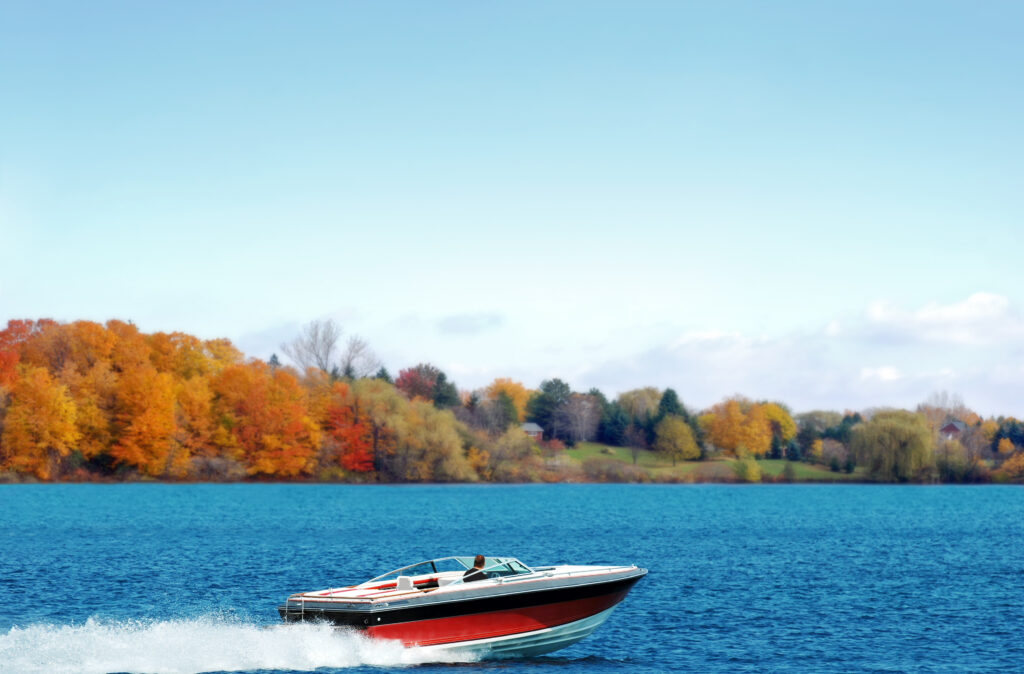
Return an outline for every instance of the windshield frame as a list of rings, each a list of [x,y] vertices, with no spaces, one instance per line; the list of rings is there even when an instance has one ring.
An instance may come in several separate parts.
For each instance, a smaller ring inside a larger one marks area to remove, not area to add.
[[[473,568],[472,560],[475,556],[449,556],[419,562],[398,568],[365,581],[361,585],[392,580],[402,575],[424,575],[440,573],[437,569],[437,563],[452,560],[467,570]],[[515,557],[496,557],[486,556],[483,571],[486,575],[495,573],[506,576],[526,575],[534,571]],[[425,570],[418,570],[414,573],[404,573],[423,566]]]

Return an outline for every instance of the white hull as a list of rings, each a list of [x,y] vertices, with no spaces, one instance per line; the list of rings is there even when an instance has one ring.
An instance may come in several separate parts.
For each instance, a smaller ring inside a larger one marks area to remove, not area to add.
[[[432,646],[420,647],[424,652],[467,654],[480,659],[512,658],[527,657],[544,654],[567,647],[586,637],[604,622],[615,608],[613,607],[586,618],[566,624],[524,633],[477,640]]]

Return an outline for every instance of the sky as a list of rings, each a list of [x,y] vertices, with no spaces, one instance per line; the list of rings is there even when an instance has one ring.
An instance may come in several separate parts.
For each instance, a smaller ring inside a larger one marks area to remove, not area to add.
[[[433,362],[466,390],[509,376],[532,388],[553,377],[612,395],[641,386],[673,387],[688,406],[700,409],[733,394],[784,401],[795,411],[916,405],[937,390],[957,394],[981,414],[1024,414],[1024,5],[1018,2],[428,2],[67,2],[10,0],[0,4],[0,324],[12,318],[132,320],[142,329],[229,338],[249,356],[267,358],[309,321],[330,319],[367,341],[392,373],[420,362]]]

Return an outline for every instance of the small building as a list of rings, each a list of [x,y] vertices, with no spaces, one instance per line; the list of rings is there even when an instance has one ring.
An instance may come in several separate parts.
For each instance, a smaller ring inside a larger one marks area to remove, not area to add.
[[[963,422],[954,420],[949,422],[940,429],[940,435],[945,440],[958,440],[962,433],[966,430],[966,426]]]
[[[520,427],[523,432],[532,439],[539,442],[542,440],[543,434],[543,429],[537,424],[532,422],[522,423]]]

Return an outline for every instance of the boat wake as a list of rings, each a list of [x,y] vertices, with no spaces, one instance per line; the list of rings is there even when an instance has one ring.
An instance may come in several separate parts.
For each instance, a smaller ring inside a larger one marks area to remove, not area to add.
[[[6,633],[0,633],[0,672],[78,672],[82,673],[139,672],[162,674],[250,670],[306,670],[363,666],[395,667],[437,662],[468,662],[469,657],[404,648],[400,644],[371,640],[354,633],[340,632],[327,625],[305,623],[269,628],[242,621],[207,616],[191,619],[136,621],[110,621],[91,618],[84,623],[75,625],[38,624],[12,628]]]

